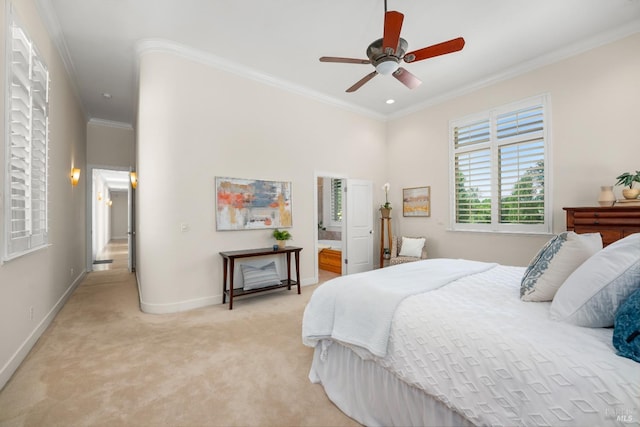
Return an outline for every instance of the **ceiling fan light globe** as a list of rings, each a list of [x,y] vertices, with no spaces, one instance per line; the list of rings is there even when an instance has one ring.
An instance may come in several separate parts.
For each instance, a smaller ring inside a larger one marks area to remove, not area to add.
[[[399,68],[399,63],[392,59],[390,59],[379,63],[375,66],[376,70],[379,74],[386,75],[390,75],[394,72]]]

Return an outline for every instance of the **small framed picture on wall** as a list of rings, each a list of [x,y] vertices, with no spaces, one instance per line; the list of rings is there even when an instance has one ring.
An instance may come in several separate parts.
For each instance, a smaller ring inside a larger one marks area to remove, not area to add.
[[[403,217],[430,217],[430,186],[406,188],[403,189]]]

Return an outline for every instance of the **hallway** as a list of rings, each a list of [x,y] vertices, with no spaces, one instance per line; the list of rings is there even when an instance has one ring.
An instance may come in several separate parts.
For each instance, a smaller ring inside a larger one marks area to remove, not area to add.
[[[96,271],[128,269],[128,263],[129,251],[127,239],[112,239],[96,257],[93,263],[93,271]]]

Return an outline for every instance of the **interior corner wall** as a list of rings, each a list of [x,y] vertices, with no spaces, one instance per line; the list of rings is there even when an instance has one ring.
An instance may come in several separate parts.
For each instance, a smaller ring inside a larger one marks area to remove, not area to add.
[[[293,245],[302,247],[300,268],[302,283],[313,283],[317,258],[314,247],[317,230],[314,194],[316,171],[372,181],[375,188],[380,188],[386,175],[385,123],[253,80],[220,70],[181,55],[156,50],[141,54],[139,64],[139,103],[137,119],[137,155],[139,182],[137,190],[137,273],[143,311],[158,313],[169,312],[222,302],[222,251],[273,246],[272,230],[216,231],[215,215],[216,199],[215,176],[286,181],[292,182]],[[371,206],[372,215],[376,214],[375,206]],[[375,201],[382,194],[374,194]]]
[[[46,30],[33,0],[13,1],[13,8],[21,24],[34,42],[50,72],[50,95],[49,110],[50,114],[48,198],[49,246],[4,263],[0,264],[0,389],[4,386],[70,295],[84,275],[85,258],[86,194],[86,120],[55,45]],[[0,0],[0,18],[3,41],[0,45],[0,108],[2,142],[5,141],[5,114],[6,50],[5,15],[7,8],[6,0]],[[5,193],[4,147],[0,155],[0,200],[7,200]],[[73,188],[68,176],[72,167],[81,168],[80,183]],[[4,205],[0,209],[0,224],[4,224]]]
[[[405,218],[396,214],[394,228],[401,235],[427,235],[430,256],[464,258],[498,262],[510,265],[526,265],[551,236],[535,235],[459,232],[448,231],[450,209],[449,166],[449,121],[543,93],[550,93],[550,119],[547,123],[551,130],[551,198],[553,217],[553,231],[557,233],[566,230],[565,206],[596,206],[600,185],[613,185],[621,172],[639,170],[637,153],[639,144],[637,123],[640,110],[640,33],[490,86],[401,118],[390,121],[388,125],[388,161],[390,165],[389,179],[394,188],[391,197],[394,206],[401,206],[401,188],[431,185],[431,217]]]

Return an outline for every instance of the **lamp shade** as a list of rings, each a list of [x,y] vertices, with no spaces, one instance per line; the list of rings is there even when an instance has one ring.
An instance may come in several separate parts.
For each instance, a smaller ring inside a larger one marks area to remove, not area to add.
[[[378,73],[384,75],[389,75],[396,71],[399,67],[399,65],[397,61],[393,59],[389,59],[385,60],[377,64],[375,68]]]

